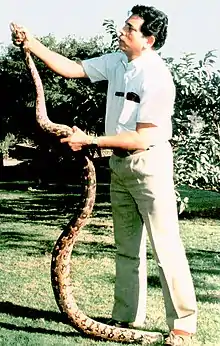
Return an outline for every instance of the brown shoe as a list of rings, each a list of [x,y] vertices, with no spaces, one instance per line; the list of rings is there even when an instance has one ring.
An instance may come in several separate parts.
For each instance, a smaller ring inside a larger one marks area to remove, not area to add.
[[[167,337],[165,339],[164,345],[171,346],[188,346],[192,345],[192,335],[188,333],[184,332],[180,334],[177,334],[172,331],[171,331]]]

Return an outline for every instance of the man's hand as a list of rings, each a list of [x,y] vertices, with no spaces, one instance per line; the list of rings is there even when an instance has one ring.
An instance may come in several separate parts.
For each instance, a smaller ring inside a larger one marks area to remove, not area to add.
[[[75,126],[71,129],[73,130],[73,134],[71,136],[64,138],[60,139],[61,143],[67,143],[73,151],[78,151],[82,149],[84,147],[82,146],[90,145],[92,141],[92,136],[90,136],[85,133],[77,127]]]
[[[30,48],[33,37],[25,27],[17,24],[15,23],[10,23],[10,27],[12,34],[11,33],[12,40],[14,45],[19,46],[24,43],[26,48]]]

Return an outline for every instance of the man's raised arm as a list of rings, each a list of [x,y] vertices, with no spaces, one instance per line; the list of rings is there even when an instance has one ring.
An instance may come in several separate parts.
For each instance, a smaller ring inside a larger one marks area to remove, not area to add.
[[[26,47],[35,55],[45,63],[50,69],[64,77],[69,78],[85,78],[89,77],[86,74],[80,61],[73,61],[51,50],[45,46],[38,40],[31,35],[27,29],[22,26],[19,26],[15,24],[11,25],[12,35],[12,39],[15,45],[19,45],[22,40],[20,35],[19,37],[19,32],[26,36],[25,43]],[[15,31],[13,31],[13,25],[15,25],[18,29]]]

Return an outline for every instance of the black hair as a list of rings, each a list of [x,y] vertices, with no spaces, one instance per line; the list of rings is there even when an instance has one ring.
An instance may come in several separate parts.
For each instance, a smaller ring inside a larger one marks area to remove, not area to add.
[[[131,12],[132,15],[137,15],[144,20],[144,22],[141,27],[141,31],[145,37],[154,35],[153,36],[155,37],[155,42],[153,46],[156,50],[161,48],[164,44],[167,36],[168,22],[168,18],[166,14],[152,6],[135,5],[132,9]]]

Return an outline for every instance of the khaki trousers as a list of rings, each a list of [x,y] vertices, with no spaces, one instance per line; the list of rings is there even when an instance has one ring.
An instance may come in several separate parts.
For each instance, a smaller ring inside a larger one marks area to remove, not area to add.
[[[115,300],[112,314],[112,318],[120,321],[133,322],[141,325],[146,319],[147,281],[146,256],[146,232],[148,234],[159,270],[159,274],[163,292],[166,312],[166,318],[169,329],[178,329],[194,333],[196,329],[197,307],[193,283],[183,245],[179,233],[177,210],[173,179],[173,163],[172,150],[169,142],[154,146],[146,151],[123,158],[114,155],[110,158],[111,178],[111,198],[114,228],[115,241],[117,249],[116,256],[116,267]]]

